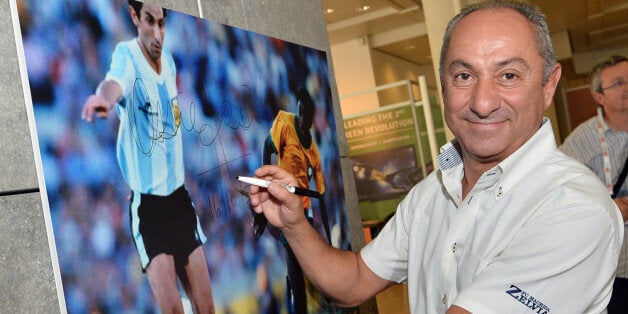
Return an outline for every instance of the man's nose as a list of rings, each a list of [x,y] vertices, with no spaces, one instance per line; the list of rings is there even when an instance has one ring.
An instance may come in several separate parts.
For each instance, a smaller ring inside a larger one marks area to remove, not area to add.
[[[489,117],[491,113],[499,108],[501,103],[497,91],[497,87],[496,83],[492,80],[484,78],[480,78],[475,85],[470,102],[470,110],[475,113],[479,117],[484,118]]]
[[[153,30],[154,38],[161,43],[163,43],[163,38],[164,32],[163,28],[158,25],[154,25],[156,26],[153,26]]]

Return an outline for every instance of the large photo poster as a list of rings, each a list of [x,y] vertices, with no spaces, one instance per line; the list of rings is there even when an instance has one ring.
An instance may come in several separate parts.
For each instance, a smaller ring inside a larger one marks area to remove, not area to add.
[[[324,312],[331,306],[303,277],[278,229],[263,226],[263,220],[252,212],[248,199],[248,186],[236,180],[236,176],[252,176],[255,169],[268,162],[288,166],[300,175],[302,186],[323,193],[321,198],[304,198],[304,212],[326,241],[345,250],[350,245],[326,53],[318,50],[142,2],[121,0],[55,1],[16,0],[28,79],[24,84],[32,102],[44,180],[45,208],[50,213],[66,308],[71,313],[155,313],[174,308],[203,312],[213,307],[217,313],[247,313]]]

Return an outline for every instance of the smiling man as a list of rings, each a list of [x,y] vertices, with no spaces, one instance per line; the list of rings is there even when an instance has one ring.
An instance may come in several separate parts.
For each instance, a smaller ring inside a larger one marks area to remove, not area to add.
[[[263,212],[271,223],[281,229],[311,282],[339,303],[346,306],[359,304],[391,285],[406,281],[412,313],[599,313],[604,311],[611,295],[612,282],[623,235],[623,223],[616,206],[590,169],[558,152],[549,120],[542,115],[551,102],[562,71],[555,58],[545,18],[539,10],[519,2],[491,1],[468,6],[449,23],[443,43],[440,68],[446,122],[456,138],[442,148],[438,160],[439,168],[415,186],[397,208],[396,213],[373,241],[358,253],[342,251],[329,247],[308,224],[300,208],[300,200],[276,183],[265,188],[252,187],[250,191],[251,202],[256,212]],[[256,171],[256,176],[286,184],[295,184],[295,177],[278,167],[264,166]],[[322,253],[313,258],[307,254],[314,251]]]
[[[208,269],[201,245],[206,241],[190,196],[184,185],[184,171],[182,138],[179,130],[180,118],[176,80],[176,67],[172,55],[163,49],[167,11],[161,7],[130,0],[128,10],[137,31],[137,37],[117,44],[113,54],[109,71],[96,90],[85,102],[81,117],[91,123],[94,116],[106,119],[115,108],[120,120],[117,142],[118,163],[131,192],[129,208],[132,236],[140,258],[142,271],[146,273],[153,295],[163,313],[183,313],[183,304],[179,291],[177,278],[186,292],[196,313],[213,313],[214,309]]]

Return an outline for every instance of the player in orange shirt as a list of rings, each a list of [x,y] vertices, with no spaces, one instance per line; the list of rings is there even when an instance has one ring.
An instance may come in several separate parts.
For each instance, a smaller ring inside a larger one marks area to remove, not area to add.
[[[300,187],[310,189],[310,180],[314,178],[316,189],[322,195],[325,191],[321,161],[318,148],[310,132],[312,126],[315,110],[314,103],[309,93],[304,87],[297,91],[297,115],[283,110],[279,111],[270,129],[270,133],[265,142],[263,154],[263,164],[271,164],[271,158],[273,154],[277,154],[277,165],[295,176]],[[289,312],[294,313],[307,313],[307,304],[304,278],[300,267],[290,247],[281,237],[287,253],[288,291]],[[320,211],[328,241],[330,241],[330,232],[327,219],[327,215],[324,201],[321,196],[319,200]],[[302,201],[304,209],[304,214],[308,216],[308,220],[313,224],[313,217],[311,207],[311,201],[309,197],[303,196]],[[266,223],[264,214],[257,214],[255,220],[256,233],[260,236],[263,231]]]

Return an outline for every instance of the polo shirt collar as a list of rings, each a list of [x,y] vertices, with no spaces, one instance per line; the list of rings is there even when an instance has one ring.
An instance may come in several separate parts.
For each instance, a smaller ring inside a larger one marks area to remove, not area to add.
[[[488,188],[498,183],[495,193],[496,198],[499,198],[509,191],[514,184],[526,176],[529,171],[544,160],[550,153],[556,150],[556,143],[553,134],[551,123],[548,118],[544,117],[540,128],[531,138],[512,154],[494,167],[485,172],[480,178],[476,184],[477,187]],[[441,147],[441,153],[437,158],[444,182],[447,187],[452,178],[458,186],[462,177],[462,160],[461,149],[459,143],[455,139]]]
[[[544,117],[540,128],[532,137],[517,150],[498,165],[504,174],[500,184],[503,194],[511,190],[512,186],[522,179],[539,164],[546,160],[548,156],[554,152],[557,148],[551,124],[548,118]]]

